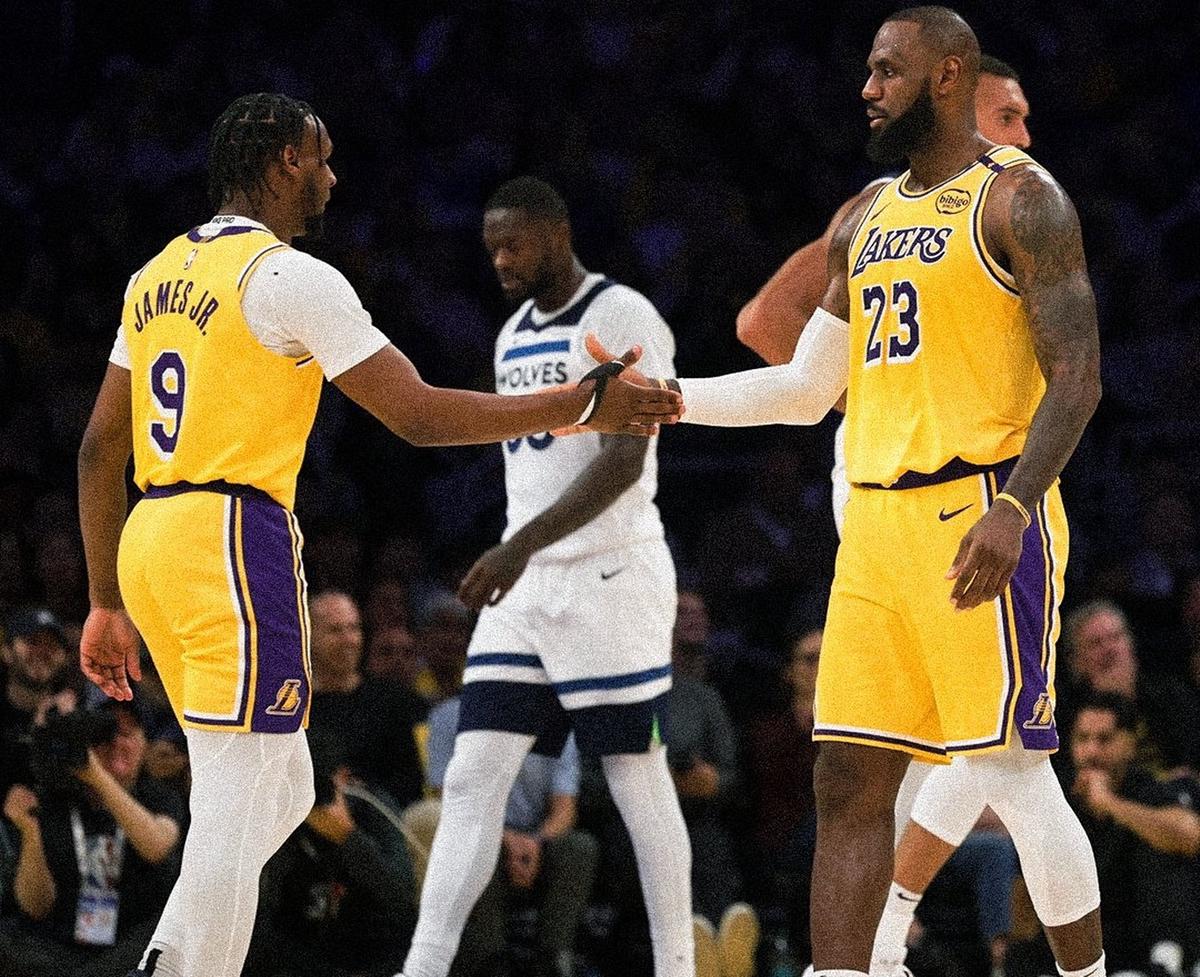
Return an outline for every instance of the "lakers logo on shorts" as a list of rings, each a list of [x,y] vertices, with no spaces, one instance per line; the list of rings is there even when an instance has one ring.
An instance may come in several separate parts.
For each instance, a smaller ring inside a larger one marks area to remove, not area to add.
[[[1033,708],[1031,718],[1022,724],[1025,729],[1049,729],[1054,721],[1053,706],[1049,693],[1044,692],[1039,697]]]
[[[286,679],[278,690],[273,705],[264,710],[267,714],[279,716],[291,716],[296,714],[301,703],[300,688],[302,683],[300,679]]]

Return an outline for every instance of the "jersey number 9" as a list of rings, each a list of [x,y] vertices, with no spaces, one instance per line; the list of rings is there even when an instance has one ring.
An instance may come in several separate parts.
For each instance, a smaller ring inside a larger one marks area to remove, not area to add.
[[[159,456],[165,459],[173,455],[178,443],[185,402],[185,369],[183,359],[177,351],[165,350],[155,359],[150,370],[150,389],[162,421],[152,421],[149,427],[150,439]]]

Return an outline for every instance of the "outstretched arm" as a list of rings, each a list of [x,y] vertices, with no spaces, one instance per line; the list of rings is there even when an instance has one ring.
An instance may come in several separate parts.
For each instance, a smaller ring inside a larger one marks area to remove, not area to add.
[[[869,200],[863,200],[842,220],[831,242],[827,268],[830,281],[820,305],[803,330],[792,360],[787,364],[702,379],[667,380],[667,384],[682,391],[687,405],[686,422],[720,426],[747,426],[778,423],[791,424],[816,424],[823,418],[846,390],[849,370],[848,329],[849,303],[847,283],[849,247]],[[594,357],[602,351],[588,343]]]
[[[509,396],[435,387],[425,383],[406,356],[390,344],[339,375],[332,381],[350,398],[370,412],[396,434],[417,445],[454,445],[498,442],[576,424],[587,407],[596,388],[595,381],[585,381],[577,386],[518,396]],[[682,401],[675,392],[643,388],[613,377],[609,382],[587,426],[594,431],[650,436],[657,433],[659,424],[677,421]],[[641,353],[635,348],[622,355],[621,361],[632,365]]]
[[[1063,189],[1041,168],[1027,164],[998,176],[983,213],[985,238],[993,253],[1006,259],[1016,281],[1031,328],[1038,362],[1046,382],[1046,391],[1034,415],[1023,452],[1002,491],[1017,502],[1001,499],[966,533],[947,577],[956,581],[949,599],[961,611],[992,601],[1006,588],[1019,561],[1026,519],[1065,467],[1096,407],[1101,393],[1098,332],[1094,296],[1088,279],[1077,213]]]

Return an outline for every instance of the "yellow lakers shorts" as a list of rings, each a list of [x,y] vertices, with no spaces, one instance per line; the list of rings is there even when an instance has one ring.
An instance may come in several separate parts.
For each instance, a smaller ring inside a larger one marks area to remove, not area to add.
[[[814,738],[893,748],[937,762],[959,753],[1006,749],[1015,731],[1028,750],[1057,750],[1058,738],[1054,720],[1055,653],[1068,547],[1068,531],[1057,483],[1038,504],[1023,538],[1022,556],[1007,590],[993,602],[960,613],[948,601],[954,582],[945,579],[965,532],[988,509],[1016,461],[944,482],[897,489],[852,487],[830,600],[817,680]]]
[[[150,489],[130,514],[121,537],[118,565],[120,587],[125,606],[147,645],[179,721],[185,727],[230,731],[291,732],[307,725],[311,692],[307,598],[301,557],[302,539],[294,514],[255,489],[219,484],[202,486],[178,485]]]

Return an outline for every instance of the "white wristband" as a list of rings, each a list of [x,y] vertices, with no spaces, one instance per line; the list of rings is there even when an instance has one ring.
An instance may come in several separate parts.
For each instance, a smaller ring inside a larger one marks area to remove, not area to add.
[[[590,419],[595,410],[597,403],[596,393],[593,391],[589,400],[579,418],[575,423],[576,426],[586,424]]]

